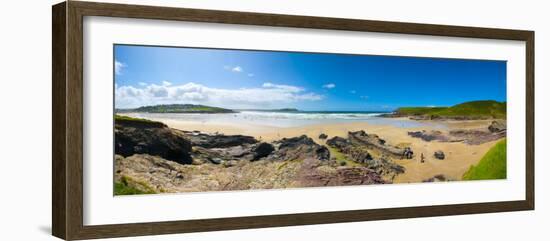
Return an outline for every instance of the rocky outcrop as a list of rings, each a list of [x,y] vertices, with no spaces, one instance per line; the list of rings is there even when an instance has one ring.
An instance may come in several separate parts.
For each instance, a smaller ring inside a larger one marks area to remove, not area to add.
[[[251,153],[249,148],[238,147],[234,148],[220,149],[211,149],[197,146],[193,148],[192,154],[193,160],[193,164],[201,164],[206,163],[221,164],[225,161],[238,161],[242,159],[252,159]]]
[[[231,166],[207,163],[200,165],[184,165],[146,154],[138,154],[127,157],[115,156],[115,181],[120,182],[124,180],[128,186],[144,191],[158,193],[196,192],[209,191],[242,190],[284,188],[356,185],[380,184],[389,183],[373,170],[366,167],[339,167],[328,161],[324,161],[313,158],[307,158],[303,160],[283,162],[275,162],[261,159],[253,162],[239,162]]]
[[[232,135],[210,134],[193,131],[194,132],[184,131],[185,137],[190,141],[193,146],[198,146],[206,148],[224,148],[242,145],[247,144],[254,144],[258,142],[255,138],[251,136],[237,135]]]
[[[321,139],[327,139],[328,137],[329,136],[323,133],[321,133],[318,138]]]
[[[378,184],[390,183],[381,178],[381,176],[369,168],[363,167],[340,167],[336,168],[328,166],[320,166],[316,160],[306,159],[299,172],[299,178],[298,180],[301,186],[307,187],[326,186],[338,186],[355,185]]]
[[[368,160],[365,162],[366,166],[367,167],[375,171],[379,175],[384,177],[389,180],[393,180],[396,176],[405,172],[405,168],[404,167],[384,158],[380,158],[378,159],[374,159]]]
[[[124,157],[119,155],[115,155],[115,182],[125,182],[125,185],[130,186],[141,191],[147,192],[152,191],[155,193],[168,192],[176,190],[176,187],[184,183],[182,171],[186,165],[182,165],[178,163],[161,158],[157,156],[153,156],[146,154],[136,154],[128,157]]]
[[[192,159],[190,154],[191,150],[191,143],[180,131],[168,128],[163,124],[159,122],[136,120],[115,120],[115,154],[121,155],[127,157],[136,154],[147,154],[157,156],[183,164],[192,164]]]
[[[461,142],[472,145],[477,145],[496,140],[506,137],[506,130],[499,129],[500,131],[494,131],[494,132],[483,129],[460,129],[456,130],[452,130],[445,132],[435,130],[427,131],[426,130],[418,131],[408,132],[408,135],[415,138],[419,138],[423,140],[428,142],[432,141],[445,142]],[[496,130],[498,127],[492,127]]]
[[[506,120],[494,120],[496,121],[492,121],[492,122],[488,127],[489,131],[493,133],[496,133],[506,131],[507,127],[507,125]]]
[[[407,151],[405,148],[395,147],[397,146],[388,145],[385,140],[380,138],[377,134],[368,134],[362,130],[361,131],[351,132],[348,133],[348,139],[352,144],[359,145],[363,145],[369,148],[375,149],[383,154],[391,156],[395,158],[408,158]],[[413,157],[411,155],[409,159]]]
[[[272,153],[275,149],[272,144],[267,143],[263,142],[256,146],[253,151],[253,159],[251,160],[258,160],[258,159],[266,157]]]
[[[466,144],[473,145],[477,145],[497,140],[506,137],[506,131],[496,132],[491,132],[484,130],[452,130],[448,133],[454,141],[461,141]]]
[[[438,174],[430,178],[423,180],[423,182],[443,182],[454,181],[453,179],[449,178],[446,176],[442,174]]]
[[[445,159],[445,155],[443,151],[439,150],[435,152],[434,153],[434,157],[437,159],[441,160]]]
[[[275,142],[276,152],[275,150],[272,154],[265,158],[273,161],[282,161],[297,160],[309,158],[312,158],[320,160],[330,160],[330,153],[327,147],[320,145],[316,143],[310,138],[303,134],[302,136],[290,138],[284,138],[280,140]]]
[[[373,148],[379,150],[384,150],[379,147],[384,146],[386,142],[375,135],[371,135],[358,141],[351,141],[352,138],[357,139],[367,135],[363,130],[358,132],[352,132],[348,133],[349,139],[345,139],[337,136],[327,140],[327,145],[338,150],[347,156],[347,157],[355,162],[363,164],[366,167],[372,170],[379,175],[384,177],[389,180],[393,180],[397,175],[406,172],[404,167],[393,162],[385,157],[381,157],[375,158],[369,153],[368,148]],[[372,144],[369,144],[373,142],[377,143],[376,147]],[[403,148],[403,152],[410,149]],[[368,138],[368,141],[364,140]]]
[[[351,146],[351,143],[345,138],[337,136],[334,136],[334,137],[327,140],[326,143],[328,145],[334,148],[340,149],[344,149],[347,147]]]
[[[340,149],[340,151],[348,155],[355,162],[364,164],[370,162],[368,161],[374,160],[372,156],[366,149],[358,147],[355,147],[351,146],[353,147],[348,147],[345,149]]]
[[[451,137],[450,137],[442,132],[441,131],[433,130],[429,131],[424,130],[420,131],[416,131],[408,132],[408,135],[415,138],[419,138],[423,140],[428,142],[432,141],[451,142]]]
[[[377,184],[389,183],[395,175],[404,171],[402,167],[384,159],[374,159],[367,150],[370,145],[358,140],[354,143],[348,139],[336,137],[326,141],[332,146],[342,151],[354,161],[363,165],[339,166],[335,160],[331,160],[330,152],[327,147],[316,143],[312,138],[304,135],[291,138],[285,138],[271,143],[260,142],[249,136],[235,135],[207,134],[196,131],[188,132],[172,129],[161,123],[138,119],[125,118],[123,122],[115,122],[115,183],[148,193],[208,191],[308,187]],[[386,145],[382,139],[369,136],[380,145]]]

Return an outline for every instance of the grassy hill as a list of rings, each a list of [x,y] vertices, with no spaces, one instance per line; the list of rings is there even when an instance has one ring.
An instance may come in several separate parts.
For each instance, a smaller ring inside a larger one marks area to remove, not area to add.
[[[235,111],[228,109],[221,108],[202,105],[184,104],[170,104],[168,105],[163,105],[145,106],[133,109],[129,109],[119,110],[121,112],[136,112],[157,113],[234,113]]]
[[[167,126],[164,123],[150,120],[147,119],[137,118],[126,116],[115,114],[115,125],[119,125],[120,124],[130,126],[145,128],[162,128]]]
[[[448,107],[403,107],[396,110],[396,115],[407,116],[419,116],[442,117],[455,118],[478,119],[506,119],[506,102],[499,102],[491,100],[487,100],[483,101],[475,101],[467,102]]]
[[[507,167],[506,166],[506,138],[496,143],[486,154],[485,154],[477,165],[471,166],[469,170],[463,175],[463,180],[480,180],[501,179],[505,179]]]

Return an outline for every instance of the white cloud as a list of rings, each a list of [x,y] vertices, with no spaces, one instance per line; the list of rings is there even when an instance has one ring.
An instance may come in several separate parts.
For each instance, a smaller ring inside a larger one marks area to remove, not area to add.
[[[126,67],[127,67],[127,65],[123,63],[116,60],[115,61],[115,65],[114,63],[115,70],[115,74],[117,75],[121,75],[122,73],[122,69]]]
[[[281,85],[275,84],[268,82],[265,83],[261,86],[265,88],[279,89],[294,93],[296,93],[304,91],[304,89],[300,87],[293,86],[287,85]]]
[[[116,108],[132,108],[147,105],[163,104],[182,103],[201,104],[229,108],[255,108],[286,107],[290,103],[301,101],[315,101],[322,100],[324,96],[309,92],[307,94],[303,88],[295,86],[264,83],[261,87],[232,89],[211,88],[203,85],[190,82],[182,85],[174,85],[164,81],[162,85],[152,84],[138,88],[131,86],[124,86],[116,87],[115,94],[115,104]]]
[[[137,83],[141,86],[145,86],[148,84],[144,82],[142,82]]]
[[[246,74],[250,77],[253,77],[255,75],[252,73]]]
[[[243,72],[243,68],[239,66],[234,66],[236,67],[231,68],[231,71],[236,72]]]
[[[370,96],[363,95],[359,97],[362,99],[368,99],[369,97]]]
[[[356,90],[351,90],[350,93],[352,94],[356,94],[357,93]]]
[[[333,83],[328,83],[330,84],[326,84],[322,86],[324,88],[331,89],[336,87],[337,86]]]

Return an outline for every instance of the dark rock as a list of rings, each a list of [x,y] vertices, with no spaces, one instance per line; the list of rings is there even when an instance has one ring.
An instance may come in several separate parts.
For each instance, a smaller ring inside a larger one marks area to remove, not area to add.
[[[191,143],[179,131],[169,128],[164,125],[154,124],[159,122],[148,123],[141,121],[117,121],[115,123],[115,153],[127,157],[136,154],[147,154],[157,156],[183,164],[192,164],[192,159],[190,154],[191,150]]]
[[[330,186],[362,185],[375,184],[385,184],[390,182],[385,181],[381,176],[371,169],[364,167],[339,167],[329,172],[321,171],[319,167],[320,165],[319,160],[305,159],[298,176],[298,180],[299,186],[309,187]]]
[[[373,159],[365,161],[366,167],[376,171],[379,175],[387,177],[391,180],[393,180],[396,176],[405,172],[405,168],[404,167],[393,162],[385,158],[381,158],[377,159]]]
[[[209,134],[197,132],[184,132],[187,139],[191,142],[193,146],[198,146],[206,148],[224,148],[243,145],[246,144],[254,144],[258,142],[255,138],[251,136],[237,135],[229,135],[213,134]]]
[[[253,160],[257,160],[261,158],[266,157],[272,153],[275,149],[272,144],[271,144],[263,142],[256,146],[256,147],[253,151]]]
[[[330,152],[326,146],[320,146],[315,150],[316,156],[319,160],[329,160],[330,158]]]
[[[405,168],[385,158],[374,159],[372,155],[367,150],[365,146],[373,148],[375,145],[377,150],[385,150],[379,148],[388,148],[384,146],[386,142],[375,135],[372,135],[366,138],[370,138],[369,143],[373,142],[374,144],[365,144],[364,140],[356,141],[355,144],[348,140],[337,136],[327,140],[327,145],[337,149],[344,154],[350,159],[358,163],[364,164],[367,168],[371,169],[378,174],[392,179],[396,176],[404,172]],[[409,148],[403,148],[403,155],[407,158],[412,158],[412,150]],[[357,135],[361,137],[361,138],[368,134],[363,131],[358,132],[350,132],[350,136]]]
[[[350,139],[354,138],[356,144],[350,144],[353,142],[340,137],[334,137],[327,141],[327,145],[337,149],[355,162],[364,164],[364,165],[378,174],[386,177],[392,180],[396,176],[405,172],[405,168],[403,166],[399,165],[384,157],[375,160],[365,147],[371,148],[375,148],[383,153],[388,152],[388,148],[394,148],[396,147],[385,146],[386,142],[375,135],[369,135],[362,131],[357,132],[350,132]],[[412,151],[409,147],[396,150],[390,149],[394,154],[396,156],[408,158],[412,158]]]
[[[454,141],[461,141],[467,144],[472,145],[477,145],[488,142],[500,139],[506,137],[506,131],[496,132],[493,133],[489,131],[485,130],[477,130],[453,130],[449,132],[449,136],[450,135]]]
[[[218,151],[223,155],[228,157],[228,159],[237,158],[242,158],[247,159],[247,156],[251,156],[253,155],[253,151],[254,145],[249,145],[245,144],[245,145],[236,146],[225,148],[213,148],[212,150]]]
[[[445,155],[443,151],[439,150],[435,152],[434,153],[434,157],[441,160],[445,159]]]
[[[378,135],[372,134],[368,134],[362,130],[360,131],[352,132],[348,132],[348,138],[351,144],[359,146],[365,146],[369,148],[376,149],[384,154],[389,155],[395,157],[402,158],[406,157],[407,151],[403,148],[397,147],[395,146],[387,145],[385,140],[378,137]],[[413,151],[409,149],[409,151]]]
[[[193,147],[192,155],[194,160],[199,164],[202,159],[203,164],[205,161],[212,162],[212,159],[217,159],[225,161],[229,161],[252,160],[253,158],[253,154],[252,150],[254,147],[254,145],[244,145],[242,146],[238,146],[226,148],[206,148],[198,146]],[[220,162],[215,160],[213,163]]]
[[[300,135],[302,136],[289,138],[284,138],[277,142],[280,142],[279,149],[289,148],[293,148],[303,146],[312,146],[317,145],[313,140],[305,135]]]
[[[373,158],[369,152],[368,151],[361,148],[351,147],[347,147],[347,149],[342,149],[341,152],[348,154],[349,157],[354,161],[360,163],[367,163],[367,161],[369,161],[373,159]]]
[[[438,174],[433,177],[423,180],[423,182],[442,182],[453,181],[453,179],[451,179],[442,174]]]
[[[341,137],[336,136],[326,141],[327,145],[338,150],[339,151],[345,154],[349,157],[354,161],[360,163],[364,163],[367,161],[372,159],[372,157],[368,151],[363,148],[353,146],[350,141]]]
[[[499,132],[506,131],[507,127],[506,120],[494,120],[496,121],[492,121],[488,128],[490,132],[494,133]]]
[[[328,137],[328,135],[327,135],[323,133],[319,135],[319,139],[327,139]]]
[[[425,141],[454,142],[463,142],[467,144],[473,145],[477,145],[488,142],[492,141],[497,140],[506,136],[506,131],[504,130],[497,132],[491,132],[486,130],[472,129],[459,129],[457,130],[452,130],[447,133],[442,132],[433,130],[431,131],[422,131],[408,132],[408,135],[412,137],[419,138]]]
[[[341,150],[343,150],[351,146],[351,144],[347,139],[337,136],[327,140],[326,143],[328,146]]]
[[[310,138],[303,134],[302,136],[290,138],[284,138],[274,143],[278,146],[278,149],[271,154],[266,159],[274,161],[281,161],[296,160],[308,158],[314,158],[320,160],[330,160],[330,153],[327,148],[316,143]]]
[[[224,161],[220,158],[219,158],[213,157],[215,158],[209,158],[209,161],[214,164],[217,164],[218,165],[222,163]]]
[[[412,137],[419,138],[423,140],[428,142],[433,141],[437,141],[446,142],[450,141],[450,137],[447,136],[442,133],[444,132],[438,131],[429,131],[421,130],[423,131],[418,131],[408,132],[408,135]]]

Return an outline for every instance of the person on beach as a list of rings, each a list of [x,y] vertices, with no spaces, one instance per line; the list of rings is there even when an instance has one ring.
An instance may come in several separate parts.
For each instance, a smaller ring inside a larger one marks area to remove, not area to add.
[[[413,152],[410,147],[406,147],[404,150],[402,156],[401,154],[401,159],[405,158],[408,159],[412,159],[413,155]]]
[[[425,159],[423,153],[421,153],[421,163],[424,163],[425,161]]]

